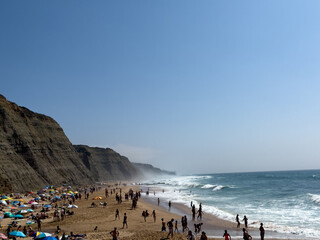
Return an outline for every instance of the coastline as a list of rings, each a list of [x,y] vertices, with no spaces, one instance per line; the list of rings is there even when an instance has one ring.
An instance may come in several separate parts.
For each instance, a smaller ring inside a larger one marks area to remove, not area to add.
[[[119,240],[159,240],[167,237],[168,232],[161,232],[161,217],[166,222],[173,218],[178,221],[179,233],[174,233],[173,240],[185,240],[187,232],[181,234],[181,223],[180,225],[181,216],[187,215],[189,228],[193,231],[193,222],[191,221],[190,208],[182,204],[172,202],[172,208],[168,210],[167,203],[163,198],[159,207],[155,198],[146,196],[144,193],[139,200],[136,209],[131,209],[131,201],[124,201],[120,204],[116,203],[115,195],[121,191],[125,193],[132,189],[136,192],[145,187],[141,185],[127,185],[114,185],[107,189],[114,189],[115,193],[105,199],[105,187],[108,185],[102,185],[100,190],[92,193],[87,201],[84,197],[74,203],[79,207],[74,210],[75,214],[67,217],[64,221],[53,221],[53,210],[49,211],[49,218],[43,221],[42,231],[52,233],[61,237],[64,231],[68,235],[71,231],[75,234],[86,234],[85,239],[91,240],[98,239],[112,239],[110,233],[116,226],[120,233]],[[204,214],[202,231],[205,231],[211,240],[222,239],[222,235],[225,229],[230,233],[233,239],[242,239],[242,233],[241,228],[237,229],[234,223],[220,219],[210,214]],[[125,212],[128,217],[128,228],[122,229],[122,220]],[[253,237],[253,239],[259,239],[255,233],[259,233],[257,229],[249,228],[249,232]],[[142,214],[145,209],[149,211],[150,215],[145,222]],[[120,220],[115,220],[115,210],[118,208],[120,212]],[[275,240],[280,238],[271,236],[267,231],[265,239]],[[155,210],[157,218],[155,222],[150,214]],[[8,224],[12,219],[3,219],[2,225]],[[58,234],[54,233],[58,226],[63,230]],[[100,204],[106,201],[108,206],[104,207]],[[92,200],[97,197],[102,197],[102,200]],[[280,239],[293,239],[297,240],[299,238],[286,238],[284,237]],[[90,207],[93,202],[98,206],[96,207]],[[62,207],[62,202],[58,204]],[[33,224],[32,228],[37,228]],[[25,222],[22,219],[21,224]],[[28,237],[25,239],[34,239]],[[5,228],[0,231],[5,231]]]
[[[243,235],[242,229],[244,225],[242,221],[238,229],[236,222],[232,222],[218,217],[210,213],[206,213],[205,207],[203,210],[204,211],[203,218],[201,222],[203,223],[202,230],[206,232],[208,237],[211,239],[221,239],[223,234],[226,229],[233,239],[243,239],[242,233]],[[168,203],[169,199],[164,198],[160,197],[160,208],[164,211],[179,215],[180,217],[186,215],[190,224],[189,228],[194,230],[193,225],[195,223],[199,223],[199,220],[192,221],[191,207],[187,206],[183,203],[171,202],[171,208],[168,207]],[[289,240],[298,240],[313,239],[311,238],[304,238],[300,236],[295,236],[294,234],[282,233],[274,231],[266,230],[265,233],[265,239],[276,240],[276,239]],[[142,200],[148,203],[153,205],[157,205],[157,197],[152,194],[149,195],[143,194]],[[250,222],[247,229],[250,235],[255,239],[260,239],[260,232],[258,228],[250,226]],[[141,185],[140,187],[145,191],[149,188],[151,192],[156,191],[160,192],[161,189],[148,186]]]

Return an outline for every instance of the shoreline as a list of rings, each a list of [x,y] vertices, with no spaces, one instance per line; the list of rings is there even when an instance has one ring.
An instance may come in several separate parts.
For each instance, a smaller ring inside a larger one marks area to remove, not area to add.
[[[138,202],[136,210],[131,208],[131,201],[123,198],[123,202],[119,204],[116,201],[116,193],[120,193],[121,189],[123,195],[131,189],[138,191],[145,189],[143,185],[132,185],[128,182],[120,184],[108,184],[100,185],[100,190],[93,192],[87,200],[83,198],[80,200],[76,200],[75,204],[80,208],[74,208],[74,215],[68,216],[62,221],[53,221],[53,209],[48,212],[50,218],[43,220],[42,231],[52,233],[61,237],[64,231],[68,235],[71,231],[75,234],[86,234],[85,239],[91,240],[100,239],[112,239],[110,233],[116,226],[120,233],[119,240],[154,240],[165,239],[169,231],[161,232],[161,217],[166,222],[173,218],[178,221],[178,225],[179,233],[174,233],[172,240],[185,240],[187,232],[181,234],[181,217],[186,214],[188,218],[188,227],[194,232],[193,224],[200,221],[191,221],[191,213],[190,208],[182,204],[173,202],[171,209],[168,209],[168,205],[164,198],[160,200],[160,205],[157,204],[157,196],[153,197],[146,196],[144,191]],[[202,221],[203,222],[202,231],[207,233],[208,239],[213,240],[221,239],[225,229],[227,229],[233,239],[242,239],[242,229],[237,229],[235,223],[220,219],[210,214],[205,214]],[[297,240],[300,238],[289,237],[277,238],[266,232],[266,239],[271,240],[286,239]],[[258,230],[253,228],[249,228],[249,234],[255,239],[260,239],[259,235],[253,234],[255,232],[259,234]],[[128,217],[128,228],[122,228],[122,221],[125,212]],[[113,189],[116,191],[106,199],[105,195],[105,190],[106,186],[109,190]],[[150,213],[145,222],[141,213],[146,210]],[[120,220],[115,220],[115,211],[118,208],[120,212]],[[157,217],[155,223],[151,214],[154,209]],[[3,226],[13,220],[11,219],[3,219]],[[58,226],[63,230],[58,234],[54,233]],[[96,207],[91,207],[92,202],[96,203]],[[101,205],[104,201],[108,204],[105,206]],[[21,220],[21,225],[25,224],[25,220]],[[59,206],[63,206],[63,202],[59,202]],[[1,228],[1,232],[5,232],[5,228]],[[94,200],[97,197],[102,197],[102,199]],[[34,238],[27,237],[26,239],[30,240]],[[48,202],[44,201],[40,204],[45,204]],[[31,226],[36,229],[36,226]]]
[[[186,215],[188,219],[188,223],[192,224],[188,227],[193,230],[193,225],[195,223],[203,222],[202,230],[206,232],[208,237],[211,239],[216,239],[221,238],[226,229],[233,239],[243,239],[242,233],[242,228],[244,228],[244,225],[241,221],[240,228],[237,228],[236,222],[232,222],[228,220],[223,219],[216,216],[211,213],[206,213],[205,208],[203,210],[204,212],[202,221],[197,221],[199,220],[192,221],[191,207],[184,205],[186,204],[180,203],[172,202],[171,209],[169,209],[168,204],[169,199],[160,196],[160,206],[162,210],[174,213],[182,216]],[[314,238],[304,238],[301,236],[296,236],[290,233],[282,233],[275,231],[265,230],[265,239],[269,239],[296,240],[303,240],[307,239],[310,240]],[[156,191],[158,192],[162,190],[158,187],[154,188],[148,185],[139,185],[144,190],[143,199],[150,204],[157,205],[157,196],[150,193],[150,197],[144,193],[146,189],[150,189],[150,192]],[[260,239],[260,232],[258,228],[250,226],[250,223],[247,229],[250,235],[255,239]]]

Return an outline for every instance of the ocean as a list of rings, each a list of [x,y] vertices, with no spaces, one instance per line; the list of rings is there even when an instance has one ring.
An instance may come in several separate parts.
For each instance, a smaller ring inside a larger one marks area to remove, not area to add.
[[[199,203],[202,203],[205,214],[212,214],[219,218],[230,221],[235,222],[235,217],[238,213],[241,220],[245,214],[249,220],[249,227],[260,227],[260,222],[264,223],[265,230],[270,232],[274,238],[320,239],[320,170],[310,170],[306,171],[290,171],[268,172],[235,173],[219,174],[199,174],[195,175],[167,177],[141,183],[146,188],[150,188],[150,192],[149,197],[159,198],[174,203],[180,203],[189,207],[192,200],[198,209]],[[164,192],[158,190],[155,196],[152,189],[163,189]]]

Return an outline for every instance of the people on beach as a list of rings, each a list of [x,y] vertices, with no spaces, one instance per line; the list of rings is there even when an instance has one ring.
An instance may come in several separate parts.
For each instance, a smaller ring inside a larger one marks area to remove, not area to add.
[[[171,208],[171,202],[170,200],[168,204],[169,208],[170,210]]]
[[[263,223],[261,223],[260,226],[259,231],[260,229],[260,236],[261,240],[264,240],[265,231],[263,225]]]
[[[118,240],[119,232],[118,233],[116,226],[113,231],[110,232],[111,236],[112,236],[112,240]]]
[[[245,214],[243,220],[245,224],[245,228],[248,228],[248,218],[246,216]]]
[[[195,240],[195,238],[191,230],[188,231],[187,240]]]
[[[195,221],[196,210],[195,205],[192,205],[192,220]],[[192,203],[192,202],[191,201],[191,203]]]
[[[119,210],[120,209],[116,209],[115,214],[115,221],[118,217],[120,220]]]
[[[237,228],[240,228],[240,225],[239,214],[236,215]]]
[[[173,237],[173,225],[174,219],[171,219],[167,224],[169,231],[168,235],[167,236],[168,239],[171,234],[171,237]]]
[[[178,227],[178,222],[179,221],[175,220],[175,228],[174,232],[179,232]]]
[[[152,215],[152,216],[154,220],[155,223],[156,221],[156,214],[155,210],[153,210]]]
[[[127,229],[128,227],[127,221],[127,217],[126,213],[124,213],[123,220],[123,227],[122,227],[123,229],[125,225]]]
[[[161,226],[161,231],[166,231],[166,224],[163,217],[162,219],[161,217],[161,222],[162,220],[161,224],[162,228]]]
[[[208,240],[208,239],[205,232],[202,232],[199,240]],[[230,238],[230,240],[231,240],[231,239]]]
[[[243,239],[246,240],[251,240],[252,238],[249,234],[247,230],[245,228],[241,229],[243,230]]]
[[[160,199],[158,197],[157,201],[158,203],[158,207],[160,203]]]
[[[231,236],[230,235],[227,231],[226,229],[223,235],[224,239],[227,240],[231,240]]]

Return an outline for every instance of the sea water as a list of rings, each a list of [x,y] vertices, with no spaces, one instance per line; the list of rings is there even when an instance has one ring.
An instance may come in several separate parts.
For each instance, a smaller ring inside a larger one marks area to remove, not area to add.
[[[289,171],[216,174],[210,174],[166,177],[145,182],[142,184],[151,189],[163,189],[164,192],[158,190],[155,197],[152,191],[149,196],[168,200],[176,203],[180,203],[190,207],[191,201],[198,207],[199,203],[202,203],[205,214],[212,214],[219,218],[230,221],[235,222],[235,217],[238,213],[241,220],[245,214],[249,220],[249,227],[259,227],[263,221],[265,230],[274,232],[280,235],[273,235],[277,237],[286,236],[283,238],[301,238],[320,239],[320,170],[309,170],[307,171]]]

